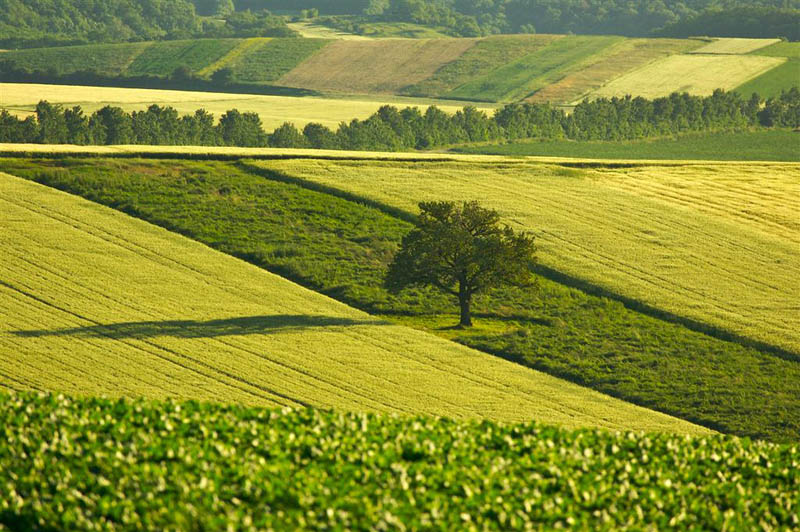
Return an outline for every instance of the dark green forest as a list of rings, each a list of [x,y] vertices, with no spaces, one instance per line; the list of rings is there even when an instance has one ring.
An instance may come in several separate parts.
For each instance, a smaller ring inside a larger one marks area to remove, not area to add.
[[[791,40],[800,40],[800,2],[796,0],[304,0],[236,0],[235,4],[238,9],[261,7],[277,11],[286,11],[315,8],[323,15],[334,15],[328,22],[342,29],[359,32],[360,24],[370,21],[408,22],[437,27],[457,36],[476,36],[500,33],[535,33],[615,34],[631,36],[665,35],[679,37],[702,35],[735,37],[785,37]],[[714,24],[704,24],[710,17]]]
[[[519,103],[506,105],[491,116],[469,105],[451,116],[433,105],[423,112],[414,106],[401,109],[387,105],[365,120],[354,119],[348,123],[342,122],[336,132],[319,123],[310,123],[301,131],[288,121],[269,135],[264,131],[258,114],[229,110],[217,122],[213,115],[201,109],[191,115],[179,116],[175,108],[152,105],[146,110],[129,113],[118,107],[107,106],[87,116],[79,106],[67,109],[41,101],[33,114],[24,120],[0,110],[0,142],[20,143],[79,144],[205,145],[395,151],[432,148],[455,144],[518,139],[629,140],[704,131],[727,131],[758,127],[800,127],[800,90],[794,88],[766,101],[755,95],[746,100],[736,93],[718,90],[708,97],[691,96],[685,93],[651,100],[626,97],[581,102],[570,114],[546,104]]]
[[[177,0],[0,0],[0,47],[11,48],[112,42],[128,42],[206,37],[290,36],[294,34],[286,25],[284,18],[276,16],[265,10],[234,12],[232,3],[227,2],[229,9],[225,9],[224,2]],[[205,13],[214,17],[201,17],[198,13]],[[208,8],[213,2],[214,8]]]

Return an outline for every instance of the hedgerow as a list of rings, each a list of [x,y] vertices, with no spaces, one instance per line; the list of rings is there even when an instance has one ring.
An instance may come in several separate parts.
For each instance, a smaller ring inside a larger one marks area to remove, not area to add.
[[[586,430],[569,431],[532,422],[520,424],[348,413],[314,410],[268,410],[190,402],[84,399],[52,395],[14,394],[0,397],[0,528],[39,530],[228,529],[514,530],[569,527],[581,529],[785,529],[800,526],[800,447],[719,436],[699,437]]]

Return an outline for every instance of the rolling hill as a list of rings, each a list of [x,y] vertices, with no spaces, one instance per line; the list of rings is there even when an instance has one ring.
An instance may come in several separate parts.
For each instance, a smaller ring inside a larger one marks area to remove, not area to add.
[[[146,86],[154,78],[167,79],[180,67],[186,67],[204,80],[223,68],[230,68],[236,84],[226,86],[236,91],[318,91],[341,98],[356,95],[400,95],[485,102],[536,101],[568,106],[585,97],[637,95],[650,97],[666,95],[675,90],[706,95],[716,88],[732,90],[762,78],[766,81],[757,83],[774,92],[774,86],[791,87],[799,83],[792,75],[794,49],[787,43],[778,43],[773,39],[649,39],[606,36],[510,35],[481,38],[368,39],[364,40],[300,38],[205,39],[162,42],[80,46],[11,51],[1,54],[5,81],[45,81],[56,84],[61,79],[90,81],[89,70],[105,76],[103,84],[118,78],[131,78]]]
[[[78,394],[162,398],[168,397],[259,405],[309,405],[354,410],[519,420],[534,418],[571,426],[596,426],[701,433],[707,430],[659,413],[655,413],[423,333],[387,323],[187,239],[96,204],[8,175],[0,175],[0,221],[11,230],[1,233],[0,302],[8,312],[0,333],[0,387],[16,390],[47,390]]]
[[[622,165],[580,162],[575,164],[551,165],[529,162],[510,164],[434,162],[410,165],[397,162],[364,162],[295,160],[258,163],[264,167],[414,213],[418,201],[439,199],[476,200],[495,208],[515,227],[530,230],[538,236],[541,261],[548,266],[663,311],[800,355],[800,320],[796,299],[800,274],[800,225],[792,199],[800,195],[800,165],[789,163],[647,163]]]

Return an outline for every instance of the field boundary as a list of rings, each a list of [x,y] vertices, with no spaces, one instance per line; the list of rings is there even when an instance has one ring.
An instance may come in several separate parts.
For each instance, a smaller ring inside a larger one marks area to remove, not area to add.
[[[216,71],[227,66],[234,61],[251,50],[264,43],[269,42],[271,38],[256,37],[256,38],[245,39],[232,49],[223,57],[211,64],[198,71],[197,74],[204,76],[212,74]]]

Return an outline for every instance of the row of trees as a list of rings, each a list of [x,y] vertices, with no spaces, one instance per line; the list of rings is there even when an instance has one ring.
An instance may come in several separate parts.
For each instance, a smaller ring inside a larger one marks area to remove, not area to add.
[[[5,48],[132,41],[209,37],[289,36],[294,34],[286,25],[285,20],[261,8],[253,11],[242,10],[236,11],[232,0],[0,0],[0,46]],[[199,13],[214,16],[210,18],[200,17]]]
[[[665,34],[672,36],[706,35],[719,36],[784,37],[794,40],[800,38],[800,3],[796,0],[343,0],[260,0],[264,8],[273,9],[317,8],[324,15],[350,15],[359,17],[330,20],[341,28],[359,31],[359,21],[390,21],[409,22],[443,28],[454,35],[475,36],[499,33],[548,33],[615,34],[638,36]],[[713,19],[713,25],[702,25],[705,19]]]
[[[433,106],[422,112],[413,106],[401,109],[385,105],[369,118],[342,123],[335,132],[319,123],[310,123],[301,131],[287,122],[268,135],[257,114],[230,110],[216,122],[213,115],[201,109],[190,115],[180,116],[174,108],[154,105],[145,110],[128,113],[117,107],[107,106],[87,116],[79,106],[65,109],[42,100],[37,106],[33,115],[21,120],[4,110],[0,112],[0,142],[25,143],[263,146],[304,148],[393,151],[430,148],[461,143],[532,138],[590,140],[625,140],[698,131],[726,130],[756,126],[775,127],[800,127],[800,90],[794,88],[764,102],[756,95],[746,100],[737,94],[718,90],[706,98],[677,93],[653,100],[627,97],[582,102],[569,114],[545,104],[520,103],[507,105],[490,116],[470,105],[451,115]]]

